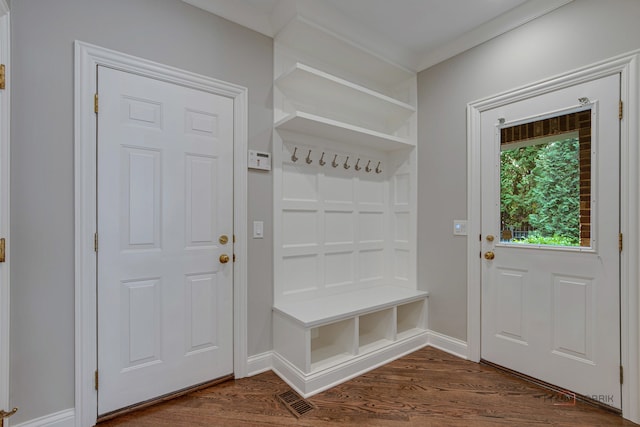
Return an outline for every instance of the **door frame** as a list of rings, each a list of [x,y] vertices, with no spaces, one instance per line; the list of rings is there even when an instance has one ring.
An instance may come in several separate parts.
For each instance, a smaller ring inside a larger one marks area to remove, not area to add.
[[[481,138],[480,125],[482,112],[504,106],[511,103],[614,74],[621,74],[621,97],[624,107],[624,113],[620,125],[620,232],[625,236],[624,247],[620,255],[620,269],[621,363],[624,368],[624,381],[622,385],[622,405],[623,417],[636,423],[640,422],[640,335],[639,320],[640,306],[638,285],[640,274],[637,262],[640,258],[640,197],[640,151],[637,143],[640,135],[639,105],[640,75],[640,50],[603,61],[577,70],[469,103],[467,107],[467,206],[468,212],[467,273],[467,358],[479,363],[481,354],[481,260],[478,256],[481,252],[481,242],[473,236],[481,235],[481,190],[480,179],[481,173],[480,152]]]
[[[5,64],[6,89],[0,93],[0,237],[4,237],[7,241],[6,254],[6,261],[0,268],[0,381],[0,410],[10,411],[9,403],[10,363],[10,249],[10,129],[10,20],[9,7],[6,0],[0,0],[0,63]]]
[[[97,172],[96,128],[97,122],[94,110],[94,96],[97,86],[97,66],[104,66],[227,97],[234,99],[234,169],[233,186],[234,208],[234,234],[238,237],[233,247],[238,261],[234,263],[233,298],[233,357],[235,378],[247,377],[247,161],[248,131],[248,90],[243,87],[79,41],[75,41],[74,98],[74,177],[75,205],[75,426],[95,425],[97,417],[97,393],[94,386],[94,377],[97,365],[97,257],[94,248],[94,234],[97,230],[96,190]]]

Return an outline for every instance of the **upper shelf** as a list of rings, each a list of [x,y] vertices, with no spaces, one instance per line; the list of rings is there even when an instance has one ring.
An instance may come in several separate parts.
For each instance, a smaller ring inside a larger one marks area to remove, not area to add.
[[[330,105],[333,113],[339,116],[363,115],[384,128],[391,130],[395,130],[406,122],[406,121],[416,110],[413,106],[343,79],[303,64],[297,63],[288,71],[276,79],[276,85],[292,102],[309,103],[324,105]]]
[[[414,147],[415,143],[408,139],[386,134],[376,131],[299,111],[285,117],[275,123],[275,127],[279,129],[283,129],[341,142],[364,145],[385,150],[393,150],[404,148]]]
[[[299,16],[290,21],[284,29],[276,36],[275,41],[294,50],[308,54],[313,57],[321,59],[323,63],[330,65],[337,69],[344,70],[347,76],[357,76],[377,88],[382,89],[389,89],[401,84],[415,77],[415,73],[402,67],[392,63],[356,45],[352,42],[309,21]],[[389,93],[385,90],[379,91]]]

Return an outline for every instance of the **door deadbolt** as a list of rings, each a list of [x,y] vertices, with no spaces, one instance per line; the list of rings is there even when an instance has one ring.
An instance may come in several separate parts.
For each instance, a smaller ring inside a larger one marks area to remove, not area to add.
[[[492,235],[488,235],[487,234],[486,239],[488,242],[493,242],[495,237]]]
[[[219,243],[223,245],[227,244],[229,240],[228,236],[226,235],[221,235],[219,238]]]

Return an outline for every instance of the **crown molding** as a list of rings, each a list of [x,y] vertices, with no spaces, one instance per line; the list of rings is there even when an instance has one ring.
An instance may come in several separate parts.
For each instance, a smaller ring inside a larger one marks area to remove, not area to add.
[[[421,71],[465,51],[525,24],[573,1],[574,0],[530,0],[525,3],[462,35],[456,39],[437,48],[423,53],[419,62],[418,70]]]

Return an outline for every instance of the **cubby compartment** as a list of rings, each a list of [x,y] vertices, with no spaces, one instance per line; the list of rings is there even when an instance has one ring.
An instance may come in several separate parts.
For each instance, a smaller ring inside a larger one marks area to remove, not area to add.
[[[392,308],[359,316],[359,344],[358,353],[363,354],[376,349],[381,348],[392,343],[395,335],[394,313]]]
[[[311,371],[315,371],[320,370],[324,367],[328,367],[349,359],[355,354],[355,318],[345,320],[313,328],[310,330],[311,338],[311,346],[310,350],[311,358]]]
[[[397,339],[401,339],[413,336],[424,331],[425,327],[425,300],[420,300],[397,306]]]

